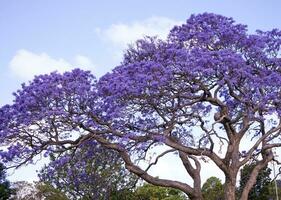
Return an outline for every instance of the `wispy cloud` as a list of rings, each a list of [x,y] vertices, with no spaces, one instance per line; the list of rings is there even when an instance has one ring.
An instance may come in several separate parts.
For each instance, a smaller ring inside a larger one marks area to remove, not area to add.
[[[20,49],[15,55],[9,63],[9,67],[12,73],[17,77],[25,81],[31,79],[34,75],[45,74],[54,71],[62,72],[70,70],[76,67],[79,67],[85,69],[92,69],[94,66],[91,60],[86,57],[81,55],[77,55],[74,57],[72,62],[67,61],[62,58],[54,58],[50,57],[47,53],[35,53],[24,49]]]
[[[181,24],[182,22],[174,20],[169,18],[163,17],[153,17],[140,21],[135,21],[131,23],[125,24],[127,23],[121,23],[113,24],[107,28],[105,29],[96,28],[96,33],[108,41],[122,48],[126,47],[129,44],[134,42],[138,39],[140,39],[144,37],[145,36],[157,36],[162,39],[166,38],[167,35],[169,31],[173,26]]]

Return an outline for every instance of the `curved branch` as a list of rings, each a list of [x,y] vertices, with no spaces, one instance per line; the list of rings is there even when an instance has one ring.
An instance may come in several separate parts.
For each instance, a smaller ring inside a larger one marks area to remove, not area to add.
[[[192,197],[197,196],[197,195],[193,188],[187,184],[182,182],[164,179],[157,178],[150,175],[146,171],[142,169],[138,166],[133,163],[128,152],[117,144],[111,143],[109,142],[105,139],[100,136],[93,134],[93,139],[94,139],[100,143],[103,146],[107,148],[112,149],[118,152],[122,158],[125,163],[125,165],[126,169],[140,177],[149,183],[160,186],[166,187],[170,187],[184,191],[184,192]]]
[[[168,146],[180,151],[184,152],[190,155],[201,156],[206,156],[210,158],[220,169],[226,173],[228,172],[228,168],[221,158],[215,153],[205,148],[194,148],[185,146],[175,141],[174,140],[174,139],[170,137],[166,137],[166,140],[163,142]]]
[[[154,161],[155,162],[150,163],[149,166],[145,169],[146,173],[153,165],[156,165],[159,159],[169,153],[177,151],[173,149],[168,149],[170,150],[165,151],[157,156]]]
[[[269,152],[269,153],[263,160],[259,161],[257,165],[255,166],[250,175],[249,179],[246,184],[244,188],[240,199],[243,200],[247,200],[249,192],[255,183],[256,181],[256,179],[260,170],[267,166],[267,165],[274,157],[272,152]]]

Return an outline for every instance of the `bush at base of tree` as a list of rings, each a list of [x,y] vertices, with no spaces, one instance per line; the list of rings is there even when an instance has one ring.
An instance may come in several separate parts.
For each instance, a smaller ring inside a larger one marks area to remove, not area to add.
[[[181,191],[171,188],[160,187],[145,183],[144,185],[137,187],[134,191],[130,190],[116,191],[110,198],[110,200],[185,200],[188,198]]]
[[[216,177],[211,177],[206,180],[207,181],[203,184],[202,189],[203,199],[206,200],[222,200],[223,198],[223,184],[222,184],[220,179]]]

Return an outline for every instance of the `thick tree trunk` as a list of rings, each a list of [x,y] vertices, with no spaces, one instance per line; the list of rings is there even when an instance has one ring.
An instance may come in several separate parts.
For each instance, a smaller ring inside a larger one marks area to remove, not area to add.
[[[196,196],[195,200],[203,200],[203,194],[202,196],[201,186],[197,187],[195,190]],[[200,182],[201,184],[201,181]]]
[[[190,200],[203,200],[203,197],[190,197]]]
[[[231,137],[231,143],[228,147],[228,148],[225,159],[227,164],[227,171],[224,172],[226,180],[225,179],[224,194],[224,200],[235,200],[236,198],[236,185],[237,175],[239,168],[238,163],[239,165],[239,146],[240,140],[236,135]]]
[[[236,198],[236,178],[232,178],[232,180],[227,178],[225,184],[224,196],[224,200],[235,200]]]
[[[192,200],[203,200],[203,196],[199,194],[196,196],[189,196],[189,199]]]
[[[195,194],[193,198],[190,199],[195,200],[203,200],[203,197],[201,189],[201,180],[198,181],[194,180],[195,184],[194,185],[194,190],[195,190],[194,194]]]

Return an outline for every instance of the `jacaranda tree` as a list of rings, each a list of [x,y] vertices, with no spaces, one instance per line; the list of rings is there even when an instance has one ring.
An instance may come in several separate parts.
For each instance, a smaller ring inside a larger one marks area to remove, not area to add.
[[[38,154],[51,152],[55,153],[78,148],[85,142],[94,140],[104,147],[118,152],[128,170],[153,185],[176,188],[184,192],[192,199],[202,199],[200,174],[201,168],[200,158],[211,159],[225,175],[224,199],[234,200],[238,170],[251,160],[256,160],[256,166],[251,170],[250,175],[241,195],[241,199],[246,200],[250,190],[255,183],[258,173],[271,161],[276,161],[272,150],[281,146],[280,138],[281,126],[281,62],[280,55],[281,33],[278,29],[248,33],[246,25],[236,24],[233,19],[214,14],[206,13],[191,16],[184,25],[173,27],[166,40],[148,37],[137,42],[125,54],[121,64],[97,81],[90,72],[77,69],[61,74],[55,72],[48,75],[37,76],[15,93],[15,99],[12,104],[3,106],[0,110],[0,143],[8,148],[0,153],[2,161],[18,166],[30,162]],[[155,162],[167,153],[176,153],[193,181],[192,185],[178,181],[164,179],[152,176],[147,169],[141,168],[135,160],[144,159],[148,150],[158,144],[169,148],[157,156]],[[252,140],[244,147],[241,141]]]

